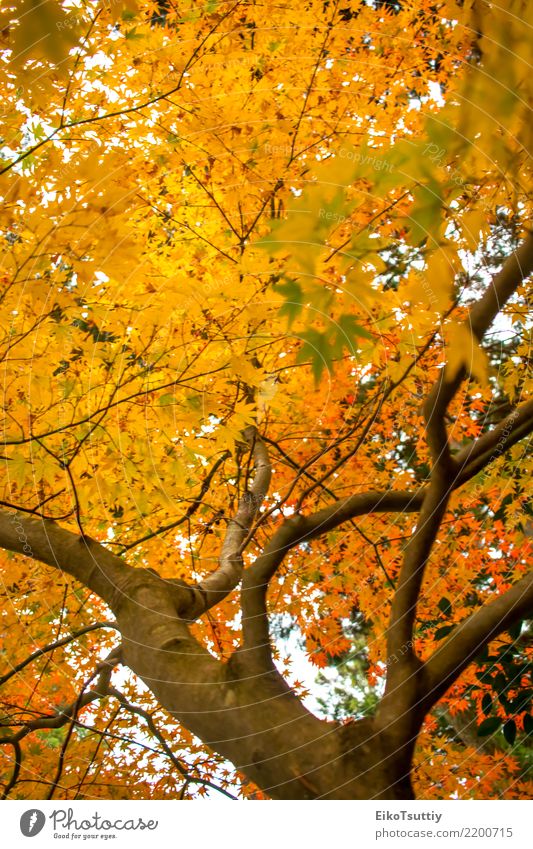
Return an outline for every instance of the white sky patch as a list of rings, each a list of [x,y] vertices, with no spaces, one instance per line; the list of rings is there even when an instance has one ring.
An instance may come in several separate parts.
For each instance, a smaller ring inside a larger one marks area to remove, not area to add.
[[[429,96],[438,106],[442,107],[445,105],[445,101],[442,95],[442,91],[441,87],[439,83],[433,81],[429,81],[428,84]]]
[[[294,626],[287,640],[279,640],[278,645],[283,655],[291,658],[290,672],[284,673],[284,663],[276,661],[276,665],[290,685],[293,681],[299,681],[309,691],[309,695],[302,699],[304,706],[315,715],[325,718],[325,714],[320,707],[317,698],[321,693],[321,688],[317,683],[318,668],[311,663],[301,645],[302,636],[298,627]]]

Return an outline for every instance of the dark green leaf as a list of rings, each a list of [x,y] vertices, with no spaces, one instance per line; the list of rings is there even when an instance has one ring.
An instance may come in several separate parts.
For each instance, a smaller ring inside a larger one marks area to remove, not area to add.
[[[315,380],[315,384],[318,384],[324,368],[329,368],[331,364],[331,347],[325,334],[312,328],[299,334],[303,344],[297,356],[297,362],[303,362],[310,361]]]
[[[419,244],[437,231],[441,221],[442,195],[442,189],[440,185],[435,179],[431,179],[427,185],[418,185],[412,192],[414,201],[408,221],[412,243]]]
[[[512,711],[512,707],[510,702],[508,698],[502,693],[500,693],[498,698],[500,702],[507,712],[507,713],[511,713]]]
[[[438,629],[435,634],[435,640],[439,640],[445,637],[452,631],[455,626],[453,625],[447,625]]]
[[[504,724],[503,729],[503,733],[506,740],[510,745],[513,745],[516,738],[516,725],[513,720],[509,720]]]
[[[280,309],[278,314],[287,316],[289,327],[301,312],[303,307],[305,298],[300,284],[293,280],[287,278],[285,283],[279,283],[274,287],[276,292],[284,296],[287,299]]]
[[[446,597],[442,597],[438,603],[438,606],[445,616],[450,616],[452,612],[452,605],[450,601]]]
[[[506,676],[502,672],[498,672],[494,678],[493,684],[497,692],[500,694],[504,693],[509,687],[509,681]]]
[[[532,698],[533,692],[531,689],[525,689],[520,691],[516,698],[513,699],[511,703],[511,708],[513,712],[517,714],[522,712],[528,709]]]
[[[358,324],[353,315],[348,314],[344,314],[339,317],[338,322],[340,329],[346,338],[346,340],[342,343],[345,345],[358,336],[369,340],[373,340],[372,334],[359,324]]]
[[[508,632],[513,640],[517,640],[520,635],[522,630],[523,621],[519,621],[514,625],[510,628]]]
[[[482,721],[477,730],[478,736],[487,736],[494,733],[500,726],[502,721],[499,717],[490,717]]]
[[[477,663],[483,663],[487,661],[489,655],[488,648],[487,646],[484,646],[479,653],[476,658]]]
[[[490,694],[486,693],[483,697],[482,702],[482,709],[484,714],[487,715],[491,713],[492,709],[492,705],[493,703]]]

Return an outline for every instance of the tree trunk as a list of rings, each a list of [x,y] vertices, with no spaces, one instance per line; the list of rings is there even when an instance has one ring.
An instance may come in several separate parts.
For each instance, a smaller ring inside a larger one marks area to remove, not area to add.
[[[149,687],[163,707],[213,750],[232,762],[238,770],[273,799],[411,799],[414,795],[409,777],[411,752],[395,752],[393,738],[379,727],[375,720],[367,719],[341,724],[318,719],[305,708],[274,667],[265,671],[241,648],[225,663],[217,660],[191,636],[185,623],[172,617],[172,604],[160,578],[140,570],[135,572],[116,612],[123,636],[124,661]]]

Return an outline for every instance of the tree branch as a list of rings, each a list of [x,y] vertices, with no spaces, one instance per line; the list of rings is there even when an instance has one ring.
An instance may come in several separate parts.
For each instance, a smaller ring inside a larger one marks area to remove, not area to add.
[[[220,467],[230,455],[230,451],[224,451],[218,459],[214,463],[202,482],[198,496],[194,498],[185,512],[182,516],[166,525],[162,526],[127,544],[122,547],[121,552],[122,554],[140,544],[174,529],[184,523],[194,515],[201,505],[204,497],[209,490],[214,477]]]
[[[68,714],[64,710],[65,719],[70,718],[69,727],[60,751],[56,773],[46,798],[51,801],[58,786],[63,771],[66,752],[73,733],[78,712],[89,703],[104,696],[109,688],[111,676],[114,667],[121,659],[121,647],[117,645],[97,666],[95,672],[83,687],[75,703],[68,710]],[[85,692],[86,686],[98,675],[97,685],[90,692]]]
[[[199,590],[203,601],[201,608],[190,612],[191,618],[196,618],[226,597],[240,582],[243,570],[242,545],[247,536],[254,519],[268,491],[271,478],[271,467],[269,455],[266,445],[259,436],[255,427],[251,426],[245,430],[244,435],[252,453],[255,471],[253,484],[244,493],[240,500],[236,514],[229,522],[222,548],[218,568],[195,588]],[[194,595],[198,600],[198,592]]]
[[[118,629],[117,623],[101,621],[81,628],[68,635],[49,644],[35,651],[24,660],[17,664],[7,673],[0,677],[0,687],[4,684],[11,678],[32,662],[45,654],[70,643],[79,637],[92,631],[103,628],[111,628]]]
[[[0,546],[5,549],[31,557],[69,574],[97,594],[114,610],[122,594],[130,576],[136,571],[89,536],[82,537],[63,528],[51,521],[28,517],[27,515],[0,509]]]
[[[471,308],[464,324],[479,343],[498,313],[519,286],[533,271],[533,235],[529,234],[519,248],[508,257],[503,267],[490,284],[481,298]],[[447,366],[427,398],[424,408],[427,425],[427,440],[435,460],[440,457],[443,447],[443,419],[447,408],[466,375],[465,367],[461,368],[455,376],[451,377]]]
[[[354,495],[333,504],[307,517],[298,514],[286,520],[276,532],[255,562],[244,574],[242,600],[243,622],[243,651],[252,652],[264,668],[272,665],[266,607],[266,595],[268,584],[289,550],[307,541],[323,535],[349,519],[375,512],[406,511],[416,511],[422,502],[423,492],[392,491],[388,492],[370,492]]]
[[[421,515],[421,521],[426,523],[426,546],[431,546],[436,523],[440,521],[444,512],[440,488],[433,496],[433,500],[428,500],[429,487],[423,487],[416,491],[369,492],[353,495],[332,504],[307,517],[299,515],[287,519],[276,532],[262,553],[244,575],[243,594],[243,626],[244,644],[249,649],[263,647],[264,660],[268,661],[269,651],[268,627],[264,618],[266,614],[266,593],[268,584],[290,550],[305,542],[318,537],[354,518],[376,512],[416,512],[425,504],[425,518]],[[511,447],[533,431],[533,400],[515,410],[495,428],[472,442],[453,457],[453,467],[447,466],[443,487],[448,493],[460,487]],[[409,643],[409,635],[400,635],[400,646]],[[421,549],[417,556],[422,556]]]
[[[430,482],[425,495],[416,529],[405,549],[404,559],[392,605],[390,624],[387,637],[388,656],[400,656],[402,661],[393,666],[388,681],[388,691],[393,692],[404,676],[404,670],[412,666],[416,659],[413,647],[413,630],[416,614],[416,608],[426,565],[458,474],[457,462],[450,454],[444,416],[448,406],[467,374],[463,366],[457,374],[451,374],[447,365],[424,403],[427,442],[433,457],[433,465]],[[517,251],[510,256],[478,302],[471,309],[465,323],[479,342],[499,310],[533,269],[533,236],[529,235]],[[475,458],[480,456],[473,448],[471,455],[476,469]],[[530,413],[526,409],[526,420]],[[468,455],[464,458],[468,464]]]
[[[61,727],[71,720],[75,720],[79,711],[95,700],[105,695],[113,669],[121,660],[121,646],[116,646],[103,660],[98,663],[94,672],[85,683],[75,702],[49,715],[20,723],[3,723],[8,725],[21,724],[22,728],[15,735],[7,737],[0,737],[0,744],[7,743],[11,744],[15,741],[19,741],[33,731],[48,728],[57,728]],[[94,688],[87,692],[86,688],[98,675],[98,680]]]
[[[472,442],[452,457],[457,471],[458,481],[457,485],[461,485],[476,475],[492,462],[497,459],[511,447],[533,431],[533,399],[514,410],[495,427]]]
[[[423,669],[423,677],[425,696],[429,704],[428,709],[440,699],[484,646],[516,622],[533,615],[533,570],[515,584],[506,592],[489,603],[484,605],[456,627],[425,663]]]
[[[113,687],[108,687],[107,695],[116,698],[121,706],[129,712],[144,719],[148,729],[159,743],[163,751],[185,782],[185,786],[190,783],[197,783],[216,790],[232,800],[237,799],[234,795],[218,785],[208,780],[197,777],[190,773],[176,756],[167,742],[164,736],[155,723],[151,714],[144,709],[128,701],[122,692]]]

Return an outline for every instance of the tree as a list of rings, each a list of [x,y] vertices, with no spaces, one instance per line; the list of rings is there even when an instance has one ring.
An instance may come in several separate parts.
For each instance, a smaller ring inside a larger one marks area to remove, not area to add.
[[[2,275],[3,448],[4,486],[0,516],[3,585],[0,767],[5,798],[185,798],[211,788],[258,798],[384,798],[527,795],[527,783],[509,747],[531,732],[528,625],[533,599],[526,443],[533,427],[529,369],[528,279],[533,269],[528,51],[531,7],[515,0],[504,9],[487,2],[343,3],[313,0],[294,6],[232,2],[74,4],[14,2],[3,12]],[[317,668],[350,650],[349,619],[365,637],[368,676],[383,685],[374,712],[348,721],[323,721],[307,710],[283,654],[283,641],[270,638],[280,623],[299,629]],[[470,745],[466,771],[450,724],[437,719],[469,708],[482,736],[503,726],[508,747],[495,753]]]

